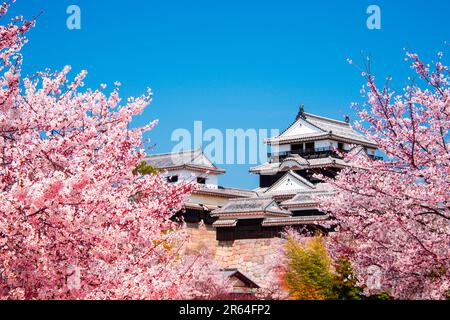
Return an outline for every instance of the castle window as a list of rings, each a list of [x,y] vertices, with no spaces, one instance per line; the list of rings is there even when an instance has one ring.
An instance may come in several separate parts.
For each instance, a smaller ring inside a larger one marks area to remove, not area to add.
[[[297,153],[303,150],[303,144],[293,144],[292,143],[291,148],[292,153]]]
[[[197,177],[197,183],[202,184],[206,184],[206,178],[202,177]]]
[[[177,182],[178,180],[178,176],[176,175],[174,176],[168,176],[167,178],[167,182],[172,183]]]

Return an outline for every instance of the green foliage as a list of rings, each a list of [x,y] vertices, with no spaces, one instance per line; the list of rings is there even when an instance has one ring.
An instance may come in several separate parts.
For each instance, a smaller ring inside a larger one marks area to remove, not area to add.
[[[363,287],[358,286],[358,280],[353,271],[351,264],[349,260],[344,258],[340,258],[342,259],[338,259],[334,265],[335,269],[335,273],[333,277],[333,285],[332,290],[336,298],[342,300],[362,300]]]
[[[138,175],[157,174],[161,171],[160,170],[150,165],[146,162],[142,161],[133,169],[132,174],[136,176]],[[139,191],[134,194],[134,195],[130,197],[129,201],[132,202],[138,202],[146,198],[148,196],[144,193]]]
[[[284,278],[285,285],[292,299],[303,300],[380,300],[391,300],[390,294],[383,292],[375,295],[367,296],[363,295],[364,287],[358,285],[358,280],[354,272],[350,261],[345,258],[338,259],[333,263],[323,242],[322,236],[317,236],[301,242],[296,241],[293,237],[289,237],[286,246],[287,269]]]
[[[391,300],[393,299],[388,292],[380,292],[382,293],[372,295],[370,296],[365,296],[364,299],[369,300]]]
[[[133,175],[137,175],[139,174],[143,175],[150,174],[157,174],[161,171],[160,170],[148,164],[147,162],[143,161],[132,170]]]
[[[285,275],[285,283],[291,298],[301,300],[321,300],[330,299],[333,293],[332,291],[333,275],[331,272],[331,260],[322,241],[322,237],[316,237],[309,239],[303,243],[298,242],[290,236],[286,244],[287,266],[287,271]]]

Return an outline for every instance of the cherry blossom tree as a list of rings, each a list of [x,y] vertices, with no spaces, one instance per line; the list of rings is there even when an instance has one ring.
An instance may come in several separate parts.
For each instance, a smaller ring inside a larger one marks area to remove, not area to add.
[[[22,57],[19,52],[26,41],[24,35],[35,22],[16,17],[10,24],[0,27],[0,278],[0,299],[156,299],[209,298],[222,295],[227,286],[209,255],[186,256],[182,253],[187,234],[168,218],[181,209],[182,202],[195,187],[192,183],[169,184],[158,174],[139,175],[134,170],[144,156],[142,134],[155,126],[156,120],[141,128],[129,129],[133,117],[141,113],[151,101],[151,91],[123,103],[119,95],[119,82],[108,93],[104,84],[97,90],[83,89],[86,71],[79,73],[71,82],[68,78],[69,66],[58,72],[43,71],[29,77],[21,76]],[[3,19],[10,4],[4,4],[0,9]]]
[[[417,54],[406,53],[417,76],[399,93],[393,91],[390,78],[383,87],[377,86],[374,75],[370,72],[370,59],[361,71],[367,82],[361,91],[368,101],[362,105],[356,105],[361,119],[355,125],[370,138],[378,143],[380,149],[386,156],[386,160],[373,160],[361,153],[351,153],[346,157],[353,162],[353,167],[342,170],[335,180],[327,179],[336,189],[336,196],[323,198],[323,210],[332,213],[339,222],[338,232],[330,238],[330,248],[335,256],[344,255],[350,258],[360,278],[371,289],[388,290],[395,298],[426,299],[443,299],[448,292],[450,281],[450,146],[449,142],[450,110],[449,68],[442,63],[442,53],[438,54],[437,61],[430,65],[424,63]]]

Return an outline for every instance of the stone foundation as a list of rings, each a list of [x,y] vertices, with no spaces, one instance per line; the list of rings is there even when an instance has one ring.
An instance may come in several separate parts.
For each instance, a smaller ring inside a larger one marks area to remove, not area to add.
[[[215,257],[217,262],[224,268],[236,268],[244,274],[249,277],[257,283],[261,285],[265,284],[265,277],[269,271],[267,269],[270,264],[270,260],[275,252],[279,249],[279,244],[281,240],[278,238],[271,238],[269,239],[246,239],[230,241],[217,241],[217,247]]]
[[[209,225],[201,225],[198,223],[188,223],[186,224],[190,239],[186,246],[186,252],[187,254],[201,251],[207,248],[212,254],[216,253],[217,244],[215,228]]]
[[[267,269],[270,265],[270,260],[273,254],[279,250],[279,246],[281,239],[277,238],[261,239],[246,239],[230,241],[217,241],[215,229],[211,226],[192,223],[187,223],[187,230],[190,236],[190,240],[186,246],[186,253],[194,253],[202,250],[207,249],[213,254],[216,260],[222,268],[235,268],[254,281],[259,285],[263,286],[265,282],[265,277],[267,274]]]

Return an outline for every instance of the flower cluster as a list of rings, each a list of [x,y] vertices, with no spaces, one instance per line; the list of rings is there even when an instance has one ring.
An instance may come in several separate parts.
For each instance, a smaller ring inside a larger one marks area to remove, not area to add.
[[[187,235],[169,219],[182,207],[183,201],[195,187],[189,183],[173,185],[166,182],[158,174],[136,175],[132,173],[144,156],[142,134],[156,125],[155,121],[142,128],[129,129],[133,117],[141,113],[151,101],[151,91],[122,103],[119,94],[119,84],[107,94],[103,85],[100,90],[83,89],[84,71],[77,75],[73,81],[68,80],[69,66],[58,72],[45,71],[23,79],[20,73],[21,61],[20,51],[26,40],[23,34],[35,23],[25,21],[19,17],[7,26],[0,26],[0,294],[1,299],[171,299],[201,297],[210,297],[220,294],[227,285],[220,277],[218,269],[207,255],[186,256],[181,253]],[[6,14],[8,7],[7,3],[0,8],[1,15]]]
[[[336,180],[328,180],[337,190],[336,197],[322,198],[322,209],[331,213],[340,221],[338,231],[332,238],[331,247],[335,254],[349,256],[361,279],[368,281],[368,269],[375,265],[381,272],[380,289],[389,290],[395,298],[422,298],[431,299],[444,298],[449,289],[450,281],[450,146],[449,142],[450,106],[449,69],[441,63],[442,54],[438,54],[438,60],[433,67],[422,62],[418,55],[408,53],[412,68],[418,75],[418,82],[406,86],[401,94],[397,94],[391,89],[390,80],[381,88],[377,86],[370,69],[365,70],[366,86],[362,92],[367,96],[367,102],[358,109],[362,121],[356,124],[369,138],[377,142],[381,151],[385,153],[387,159],[375,161],[360,153],[353,153],[348,156],[355,166],[341,171]]]

